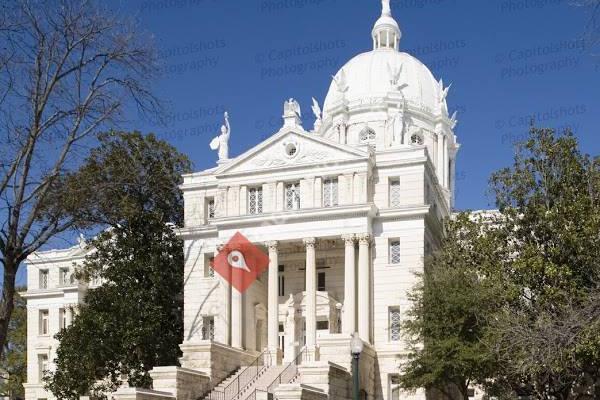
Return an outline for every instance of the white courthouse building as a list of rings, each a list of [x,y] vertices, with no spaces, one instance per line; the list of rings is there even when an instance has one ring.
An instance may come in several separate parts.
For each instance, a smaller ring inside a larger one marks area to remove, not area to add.
[[[351,59],[334,77],[322,106],[314,102],[315,126],[302,127],[299,104],[293,100],[285,102],[281,129],[263,142],[234,158],[229,158],[227,141],[236,139],[228,124],[210,146],[219,150],[219,160],[214,168],[184,176],[185,224],[180,233],[185,242],[185,328],[180,367],[162,367],[153,369],[154,390],[123,388],[113,395],[121,399],[164,398],[234,400],[265,398],[271,394],[280,399],[350,399],[350,336],[356,331],[365,344],[360,360],[360,383],[363,399],[425,399],[425,392],[403,393],[395,385],[407,349],[399,328],[410,304],[406,293],[416,284],[415,272],[422,270],[424,257],[441,243],[442,219],[450,215],[453,199],[456,155],[459,147],[453,131],[457,119],[449,115],[446,100],[448,89],[419,60],[401,50],[401,31],[386,1],[372,32],[372,49]],[[75,250],[41,253],[29,260],[27,293],[29,320],[27,400],[50,398],[39,382],[39,371],[50,367],[56,344],[51,337],[60,328],[67,305],[82,302],[87,285],[60,286],[60,268],[83,254]],[[248,290],[241,294],[211,269],[211,258],[238,231],[269,255],[269,269]]]

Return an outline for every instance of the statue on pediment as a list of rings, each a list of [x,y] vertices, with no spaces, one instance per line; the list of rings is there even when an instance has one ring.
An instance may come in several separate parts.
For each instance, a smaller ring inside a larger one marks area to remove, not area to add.
[[[211,150],[218,150],[219,161],[225,161],[229,159],[229,148],[228,144],[230,136],[231,130],[229,121],[229,117],[227,112],[225,112],[224,117],[225,121],[221,128],[221,133],[211,141],[210,146]]]

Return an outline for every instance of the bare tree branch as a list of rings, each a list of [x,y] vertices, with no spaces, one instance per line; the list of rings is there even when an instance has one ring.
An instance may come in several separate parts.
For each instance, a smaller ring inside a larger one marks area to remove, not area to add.
[[[0,350],[4,343],[13,303],[14,279],[22,261],[57,235],[83,223],[56,204],[50,204],[50,192],[63,178],[76,169],[82,158],[76,149],[93,144],[97,133],[115,126],[121,120],[125,105],[133,104],[144,114],[162,113],[161,104],[150,89],[157,72],[155,51],[151,42],[130,22],[101,7],[99,2],[89,0],[7,0],[0,7],[0,137],[3,142],[0,151],[0,197],[6,206],[0,209],[0,252],[4,270],[3,294],[0,303]]]

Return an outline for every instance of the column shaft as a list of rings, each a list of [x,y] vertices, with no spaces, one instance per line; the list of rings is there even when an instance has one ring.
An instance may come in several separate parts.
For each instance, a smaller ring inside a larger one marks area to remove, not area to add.
[[[367,234],[359,236],[359,240],[358,291],[358,329],[359,335],[362,340],[370,343],[370,273],[369,250],[370,236]]]
[[[232,347],[239,348],[241,349],[243,346],[243,294],[239,292],[236,288],[232,286],[231,291],[231,303],[232,307],[231,316],[231,342]]]
[[[278,331],[279,327],[278,322],[278,259],[277,242],[269,242],[267,244],[269,251],[268,285],[268,305],[267,309],[268,313],[267,329],[268,333],[268,342],[267,346],[268,350],[271,355],[271,360],[276,362],[278,353]]]
[[[306,307],[306,343],[309,360],[315,360],[316,346],[316,265],[315,242],[315,238],[308,238],[303,240],[306,247],[306,297],[305,301]]]
[[[343,333],[353,334],[356,330],[356,282],[355,259],[355,235],[346,235],[342,237],[345,244],[344,290],[343,321]]]

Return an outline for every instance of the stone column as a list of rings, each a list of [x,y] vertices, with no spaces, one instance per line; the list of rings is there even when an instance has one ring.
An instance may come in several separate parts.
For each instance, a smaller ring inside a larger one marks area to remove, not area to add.
[[[351,234],[349,235],[343,235],[342,238],[345,244],[345,256],[344,279],[344,294],[343,317],[343,333],[352,334],[356,331],[356,284],[355,261],[355,235]]]
[[[243,348],[243,302],[243,293],[240,293],[232,284],[231,291],[231,346],[239,349]]]
[[[363,234],[358,236],[359,244],[358,287],[358,331],[359,335],[362,340],[370,343],[370,264],[369,247],[371,238],[369,234]]]
[[[268,334],[267,357],[268,357],[267,361],[272,365],[278,364],[281,357],[278,345],[278,332],[279,328],[278,321],[278,249],[277,251],[278,242],[272,241],[267,243],[269,255],[268,282],[268,305],[267,309],[268,315],[267,328]]]
[[[316,269],[315,238],[305,238],[303,241],[306,247],[306,296],[305,300],[306,312],[306,343],[307,359],[310,361],[317,361],[316,336]]]
[[[220,309],[222,316],[222,323],[218,324],[217,320],[221,320],[215,317],[215,339],[226,345],[231,345],[231,334],[232,316],[231,297],[232,287],[230,283],[231,281],[231,276],[225,277],[217,274],[220,284],[223,289],[222,303]],[[216,246],[217,254],[224,250],[224,243],[218,243]]]

